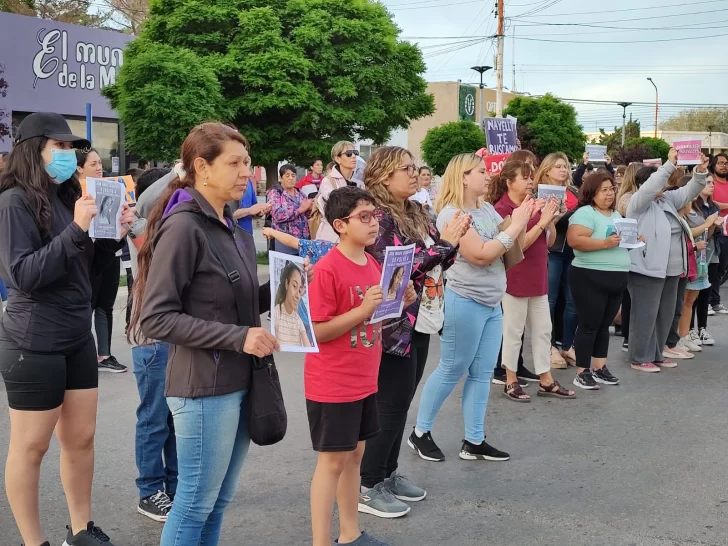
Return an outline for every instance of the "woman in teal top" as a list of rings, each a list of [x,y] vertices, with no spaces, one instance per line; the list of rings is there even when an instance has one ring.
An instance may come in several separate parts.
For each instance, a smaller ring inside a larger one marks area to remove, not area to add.
[[[580,190],[579,209],[571,216],[567,233],[568,244],[573,248],[575,256],[570,272],[570,284],[578,318],[578,326],[574,342],[576,356],[577,374],[573,384],[584,389],[599,390],[599,384],[616,385],[620,381],[611,374],[606,365],[609,341],[609,328],[620,307],[623,293],[626,288],[631,260],[627,249],[619,247],[620,238],[615,229],[614,220],[623,218],[615,210],[615,183],[608,172],[596,172],[585,179]]]

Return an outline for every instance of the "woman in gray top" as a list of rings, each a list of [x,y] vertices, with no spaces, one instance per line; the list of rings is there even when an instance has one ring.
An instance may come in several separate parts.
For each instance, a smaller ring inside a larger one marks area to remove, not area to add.
[[[663,356],[663,349],[673,320],[679,279],[687,270],[686,226],[679,218],[678,210],[694,199],[706,184],[707,158],[701,156],[701,163],[695,169],[693,178],[685,187],[664,193],[664,188],[670,176],[676,169],[677,151],[671,148],[666,164],[659,168],[645,166],[638,171],[636,178],[638,190],[632,197],[627,208],[627,217],[638,219],[638,232],[644,236],[646,245],[641,249],[630,253],[631,261],[628,289],[632,300],[630,323],[632,327],[629,344],[629,355],[633,370],[649,372],[659,372],[661,368],[674,368],[678,364]]]
[[[432,425],[442,405],[462,376],[467,374],[462,399],[463,414],[465,423],[465,438],[459,456],[465,460],[509,460],[509,455],[485,443],[484,420],[492,378],[502,337],[502,313],[500,303],[506,288],[506,277],[503,256],[522,235],[534,209],[534,202],[529,196],[514,212],[510,226],[503,231],[499,227],[503,220],[490,203],[482,201],[490,182],[483,160],[474,154],[463,154],[453,158],[447,167],[435,206],[439,212],[437,224],[441,230],[460,209],[471,216],[471,227],[461,239],[456,261],[448,271],[445,293],[445,318],[441,341],[441,359],[436,369],[428,379],[423,389],[415,430],[407,443],[425,460],[440,461],[445,457],[431,437]]]

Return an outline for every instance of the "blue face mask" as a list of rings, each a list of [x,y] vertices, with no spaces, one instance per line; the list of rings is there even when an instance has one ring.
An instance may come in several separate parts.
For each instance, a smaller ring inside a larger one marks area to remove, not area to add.
[[[50,164],[46,165],[47,172],[55,183],[60,184],[71,178],[76,171],[77,165],[76,153],[72,150],[51,149],[52,159]]]

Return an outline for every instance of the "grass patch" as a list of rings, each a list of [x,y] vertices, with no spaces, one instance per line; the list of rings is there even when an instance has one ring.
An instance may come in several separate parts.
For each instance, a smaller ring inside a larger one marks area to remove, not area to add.
[[[268,254],[267,252],[257,252],[256,256],[256,260],[258,265],[269,265],[269,261]]]
[[[127,276],[125,275],[121,275],[120,278],[119,286],[122,287],[126,287],[127,285]]]

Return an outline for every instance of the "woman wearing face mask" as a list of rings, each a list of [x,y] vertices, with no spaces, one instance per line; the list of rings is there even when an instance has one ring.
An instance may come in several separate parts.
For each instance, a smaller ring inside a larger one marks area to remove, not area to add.
[[[703,156],[701,163],[695,169],[693,178],[686,186],[673,191],[664,192],[664,188],[670,176],[676,169],[677,151],[671,148],[667,162],[660,168],[645,165],[636,174],[636,184],[639,189],[632,197],[627,208],[627,217],[637,219],[639,233],[645,237],[646,246],[630,253],[631,262],[628,285],[632,302],[630,323],[634,326],[630,332],[629,356],[633,370],[653,373],[660,372],[661,368],[673,368],[678,365],[662,353],[674,318],[679,280],[682,275],[687,273],[687,252],[686,239],[688,226],[678,218],[678,211],[700,194],[706,183],[707,159]]]
[[[300,239],[310,239],[308,219],[313,200],[305,197],[301,191],[296,188],[296,168],[290,164],[286,164],[279,169],[280,179],[280,184],[272,188],[267,195],[267,201],[271,206],[272,228]],[[274,250],[288,254],[297,255],[299,249],[286,246],[276,240],[274,246]]]
[[[59,114],[35,113],[25,118],[18,128],[14,150],[9,156],[7,168],[0,178],[0,275],[9,285],[9,304],[0,321],[0,370],[6,383],[11,425],[10,442],[5,475],[7,496],[24,543],[28,546],[49,546],[41,526],[38,501],[40,467],[54,431],[61,446],[61,475],[71,520],[65,546],[84,546],[103,543],[110,545],[109,537],[91,521],[91,493],[94,464],[94,443],[98,390],[98,372],[94,342],[91,333],[91,294],[90,273],[93,263],[101,253],[113,253],[122,247],[120,242],[106,240],[92,241],[87,234],[92,219],[98,212],[94,199],[82,195],[76,172],[77,161],[73,148],[90,148],[89,141],[72,135],[67,122]],[[133,213],[125,204],[122,216],[122,238],[133,221]]]
[[[113,330],[113,309],[118,291],[120,280],[121,251],[115,254],[107,254],[103,260],[98,260],[91,272],[92,300],[92,305],[94,312],[94,325],[97,343],[97,355],[99,371],[105,371],[115,373],[122,373],[127,371],[127,367],[120,363],[111,353],[111,342]],[[103,176],[102,164],[100,156],[95,150],[85,151],[76,150],[78,180],[84,194],[86,190],[86,178],[99,178]],[[100,210],[98,214],[102,215],[104,211]]]
[[[485,416],[492,378],[502,337],[503,318],[500,304],[506,288],[506,275],[503,257],[522,235],[533,211],[534,201],[529,197],[513,211],[511,225],[502,232],[499,227],[504,219],[484,200],[490,181],[482,160],[474,154],[463,154],[453,158],[447,167],[436,206],[439,210],[438,225],[442,228],[459,209],[471,217],[471,227],[461,239],[456,261],[448,271],[445,292],[445,318],[441,342],[441,359],[436,369],[427,380],[422,392],[415,431],[407,442],[426,461],[442,461],[445,457],[433,439],[431,433],[434,421],[442,405],[462,377],[466,375],[462,399],[462,407],[465,424],[465,436],[459,456],[464,460],[506,461],[510,456],[485,442]]]
[[[316,229],[315,239],[324,240],[336,244],[340,238],[325,219],[325,210],[327,197],[333,190],[348,185],[357,185],[353,180],[354,172],[357,166],[357,159],[360,153],[355,148],[353,143],[346,141],[339,141],[332,147],[331,156],[335,164],[330,173],[321,183],[312,214],[312,227]]]
[[[552,153],[545,157],[534,177],[536,188],[542,184],[566,187],[565,196],[556,221],[556,239],[549,249],[548,262],[548,282],[549,286],[548,297],[552,323],[551,357],[551,368],[565,369],[568,364],[575,365],[576,359],[573,343],[577,325],[576,309],[569,285],[569,269],[574,258],[574,254],[566,239],[571,213],[578,205],[578,190],[570,184],[570,168],[567,156],[562,153]],[[565,304],[563,314],[556,315],[557,303],[561,296]],[[561,352],[557,347],[555,336],[556,331],[562,331]]]
[[[263,357],[280,348],[274,336],[260,326],[260,313],[270,308],[269,284],[258,287],[254,243],[251,235],[235,223],[228,202],[243,197],[251,172],[248,140],[232,128],[219,123],[205,123],[194,128],[181,146],[185,176],[172,181],[148,217],[146,238],[138,257],[138,278],[135,283],[135,303],[130,329],[136,333],[139,324],[145,338],[174,344],[167,367],[166,386],[167,403],[173,416],[178,460],[178,483],[173,505],[162,532],[161,546],[214,546],[218,544],[223,515],[235,492],[250,440],[247,424],[247,396],[252,374],[252,355]],[[226,270],[216,256],[211,241],[224,253],[239,275],[239,286],[250,305],[241,325],[234,291]]]
[[[397,472],[399,455],[409,408],[425,368],[431,335],[435,334],[444,326],[442,270],[453,264],[460,239],[469,227],[469,218],[457,211],[440,233],[422,207],[408,199],[417,191],[417,173],[412,154],[406,149],[388,146],[378,149],[369,160],[365,174],[366,188],[374,197],[383,214],[379,222],[379,234],[377,242],[366,250],[382,264],[387,246],[417,245],[411,276],[417,296],[416,302],[402,310],[402,315],[383,326],[383,353],[379,372],[377,400],[381,432],[367,442],[361,466],[362,492],[359,502],[359,511],[385,518],[403,517],[411,508],[402,501],[418,501],[425,498],[427,491],[412,484]]]

